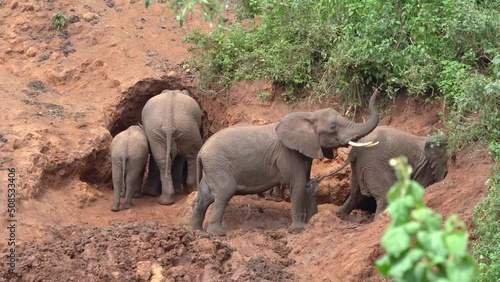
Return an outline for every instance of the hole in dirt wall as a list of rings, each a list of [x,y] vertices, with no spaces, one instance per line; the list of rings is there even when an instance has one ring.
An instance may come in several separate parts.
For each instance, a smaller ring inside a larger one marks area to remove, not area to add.
[[[228,122],[226,118],[227,105],[222,99],[218,99],[216,95],[211,95],[197,89],[191,85],[191,82],[183,83],[182,80],[176,81],[172,79],[166,80],[150,79],[146,79],[138,82],[123,93],[122,99],[116,107],[113,107],[107,115],[111,117],[108,129],[113,137],[130,126],[141,122],[141,113],[144,106],[149,99],[165,90],[187,90],[190,94],[198,103],[202,111],[202,135],[205,140],[220,129],[228,126]]]
[[[228,122],[226,116],[227,107],[224,101],[216,96],[199,90],[192,86],[192,81],[174,78],[169,78],[165,80],[148,78],[138,82],[122,94],[122,97],[118,104],[108,110],[107,114],[110,118],[107,127],[112,137],[113,137],[130,126],[141,122],[141,115],[143,107],[149,99],[165,90],[187,90],[190,94],[198,103],[202,111],[202,124],[201,133],[204,140],[205,140],[220,129],[228,126]],[[112,187],[111,178],[110,142],[106,150],[101,152],[94,158],[89,158],[89,160],[79,174],[81,180],[93,184],[101,184]]]

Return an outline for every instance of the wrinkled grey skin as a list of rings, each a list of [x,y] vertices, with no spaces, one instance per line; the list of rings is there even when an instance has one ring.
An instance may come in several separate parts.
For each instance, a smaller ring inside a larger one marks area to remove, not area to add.
[[[326,175],[311,181],[312,186],[317,185],[317,181],[334,174],[344,168],[347,164],[351,163],[352,174],[350,196],[336,214],[341,218],[346,218],[358,205],[363,197],[374,197],[377,204],[375,218],[387,208],[386,194],[396,180],[394,170],[389,164],[390,159],[398,156],[405,155],[413,169],[411,177],[425,187],[444,179],[447,173],[447,167],[448,157],[446,153],[447,146],[446,137],[439,138],[439,146],[432,146],[431,138],[416,136],[392,127],[381,126],[360,140],[360,142],[379,141],[378,145],[367,148],[361,148],[353,147],[346,161],[338,168]]]
[[[120,199],[121,194],[125,193],[125,198],[123,208],[127,209],[133,206],[131,202],[132,193],[140,193],[143,178],[148,156],[148,141],[142,128],[138,125],[132,125],[126,130],[116,135],[112,140],[111,147],[112,174],[114,190],[114,199],[111,211],[119,211]]]
[[[375,104],[376,93],[370,100],[370,120],[359,125],[343,117],[331,107],[313,112],[297,112],[286,115],[280,122],[261,126],[247,125],[236,125],[221,130],[209,138],[202,147],[197,158],[198,195],[193,204],[191,224],[195,229],[201,229],[208,205],[215,203],[206,230],[211,233],[223,235],[222,217],[229,200],[235,195],[241,195],[261,193],[281,184],[289,184],[292,209],[292,221],[291,230],[301,230],[312,216],[318,211],[314,191],[306,189],[310,176],[312,160],[324,157],[333,158],[333,148],[347,146],[348,141],[359,139],[373,130],[378,123],[378,114]]]
[[[189,191],[196,191],[196,156],[202,145],[202,139],[200,134],[201,120],[201,109],[195,100],[188,95],[187,91],[171,90],[165,90],[162,93],[151,98],[145,105],[142,112],[142,121],[150,146],[152,154],[159,169],[161,182],[161,195],[159,198],[159,204],[169,205],[174,203],[174,195],[175,191],[171,173],[172,167],[176,156],[180,155],[184,157],[188,165],[187,180],[186,180]],[[145,190],[144,194],[154,194],[154,191]],[[152,185],[147,188],[151,189],[155,186]]]
[[[265,198],[265,200],[271,200],[276,202],[280,202],[283,201],[283,195],[284,185],[277,185],[279,186],[275,186],[274,188],[267,191],[263,193]]]

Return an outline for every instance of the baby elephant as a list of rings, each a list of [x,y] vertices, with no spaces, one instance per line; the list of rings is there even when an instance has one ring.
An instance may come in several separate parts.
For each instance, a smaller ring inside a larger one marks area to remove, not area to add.
[[[380,126],[359,141],[361,142],[378,141],[378,145],[369,147],[353,147],[346,161],[338,168],[328,174],[310,181],[309,186],[317,185],[321,179],[332,175],[344,168],[347,164],[351,163],[352,175],[351,181],[350,196],[337,213],[340,218],[344,218],[350,214],[353,209],[357,207],[361,200],[365,197],[374,197],[377,205],[375,217],[387,208],[386,194],[396,180],[394,169],[389,164],[390,159],[398,156],[405,155],[413,169],[411,178],[425,187],[444,179],[447,173],[447,167],[448,157],[446,153],[447,147],[446,139],[441,135],[437,138],[416,136],[388,126]]]
[[[132,193],[140,194],[141,187],[149,152],[148,141],[144,131],[141,125],[132,125],[126,130],[115,136],[111,144],[112,175],[114,190],[114,199],[111,211],[119,211],[121,191],[125,191],[125,198],[123,208],[127,209],[133,206],[131,202]]]

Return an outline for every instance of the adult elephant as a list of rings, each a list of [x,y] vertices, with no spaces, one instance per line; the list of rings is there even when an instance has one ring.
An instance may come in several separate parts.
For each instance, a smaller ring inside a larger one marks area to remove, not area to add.
[[[370,117],[365,123],[357,124],[343,117],[331,107],[313,112],[297,112],[289,114],[279,122],[261,126],[247,125],[237,125],[221,130],[209,138],[198,153],[197,164],[198,195],[193,204],[191,224],[195,229],[202,229],[202,225],[208,206],[214,202],[214,208],[206,231],[216,234],[223,234],[222,217],[229,200],[235,195],[240,195],[260,193],[282,184],[289,184],[292,209],[292,222],[291,229],[300,230],[317,211],[317,206],[314,191],[306,189],[310,174],[312,159],[333,158],[333,148],[345,146],[369,133],[377,126],[379,118],[375,103],[377,92],[372,95],[369,103]]]
[[[169,205],[174,203],[174,189],[171,172],[173,161],[178,154],[185,158],[188,167],[186,180],[189,191],[196,191],[196,156],[202,145],[202,138],[200,134],[201,120],[201,109],[195,100],[189,96],[187,91],[171,90],[165,90],[160,94],[153,97],[146,103],[142,111],[142,121],[150,146],[153,157],[159,169],[161,180],[161,195],[159,199],[159,204]]]
[[[359,141],[363,142],[378,141],[378,145],[373,147],[357,148],[352,148],[346,161],[338,168],[328,174],[312,180],[310,186],[316,186],[320,180],[336,173],[350,163],[352,172],[350,196],[336,214],[341,218],[346,218],[364,197],[374,197],[377,204],[375,217],[387,208],[386,194],[396,180],[394,170],[389,164],[390,159],[404,154],[413,168],[411,178],[425,187],[444,179],[447,173],[447,165],[448,159],[446,138],[442,135],[435,137],[426,137],[416,136],[392,127],[380,126]]]

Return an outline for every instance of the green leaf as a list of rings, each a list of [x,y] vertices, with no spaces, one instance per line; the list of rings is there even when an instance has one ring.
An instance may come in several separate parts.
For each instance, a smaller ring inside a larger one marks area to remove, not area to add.
[[[405,228],[406,232],[411,235],[413,235],[417,233],[417,231],[421,229],[421,224],[418,222],[412,221],[403,225],[402,227]]]
[[[375,263],[377,269],[383,276],[387,276],[391,267],[392,263],[393,263],[389,255],[385,255],[385,256],[377,260]]]
[[[410,237],[407,233],[405,229],[401,227],[392,227],[387,229],[383,236],[381,241],[382,245],[387,252],[393,256],[398,257],[405,251],[410,247]]]
[[[464,255],[466,252],[467,245],[468,239],[467,233],[463,232],[464,231],[460,231],[455,233],[449,234],[444,234],[444,241],[449,253],[454,256],[460,257]]]
[[[449,260],[446,264],[446,273],[450,281],[455,281],[468,282],[473,281],[477,274],[477,268],[473,259],[469,254],[465,257],[457,260]]]
[[[396,278],[401,278],[408,272],[412,273],[411,272],[411,270],[417,261],[421,259],[424,255],[423,251],[419,249],[410,249],[403,257],[403,258],[395,262],[392,266],[389,272],[389,276]]]
[[[400,225],[408,221],[410,213],[409,207],[408,202],[407,198],[399,198],[388,206],[387,210],[392,219],[392,224],[396,226]]]
[[[430,231],[432,232],[421,231],[417,233],[417,240],[424,250],[428,251],[433,263],[440,263],[444,261],[447,256],[447,250],[443,241],[443,235],[442,231],[438,230],[439,231]]]

